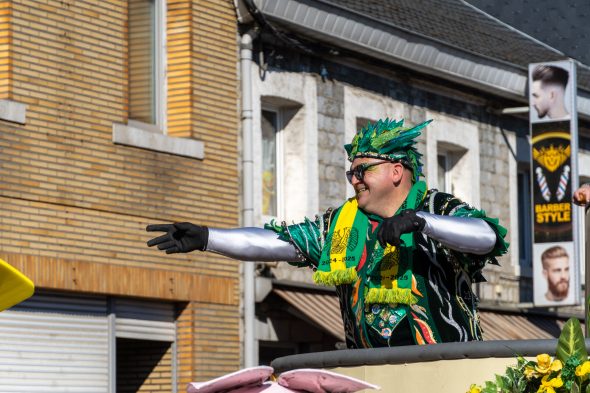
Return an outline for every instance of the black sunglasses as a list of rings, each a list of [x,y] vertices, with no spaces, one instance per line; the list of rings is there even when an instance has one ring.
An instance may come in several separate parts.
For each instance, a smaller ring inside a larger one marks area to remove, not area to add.
[[[373,163],[361,164],[357,166],[353,169],[346,171],[346,176],[349,183],[352,183],[352,176],[356,177],[359,181],[363,181],[365,173],[369,168],[380,165],[386,163],[391,163],[391,161],[380,161],[382,162]]]

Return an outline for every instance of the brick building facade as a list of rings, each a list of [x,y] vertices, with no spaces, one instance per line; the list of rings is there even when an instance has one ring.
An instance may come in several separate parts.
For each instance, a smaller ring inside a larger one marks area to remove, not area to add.
[[[192,220],[221,228],[238,225],[238,181],[229,180],[220,187],[218,178],[237,179],[238,140],[237,48],[235,11],[231,0],[42,1],[14,0],[0,2],[0,97],[4,109],[0,123],[0,196],[3,208],[0,217],[0,257],[32,278],[38,293],[20,309],[4,312],[0,330],[9,328],[11,318],[35,317],[47,311],[57,319],[67,314],[50,302],[42,311],[34,300],[56,296],[68,303],[88,296],[102,305],[92,313],[106,330],[104,342],[114,346],[103,351],[106,358],[93,361],[97,391],[113,391],[115,374],[123,378],[130,369],[129,360],[118,364],[126,369],[114,370],[117,343],[124,354],[139,350],[130,334],[132,345],[112,331],[124,325],[111,305],[127,299],[140,299],[146,312],[160,305],[174,314],[168,322],[177,331],[164,350],[152,341],[144,341],[146,356],[162,355],[143,367],[145,386],[135,380],[137,391],[163,392],[184,391],[187,382],[205,379],[235,370],[240,365],[239,310],[239,264],[211,254],[167,256],[146,246],[145,224]],[[79,372],[54,358],[56,391],[90,382],[73,382],[70,378]],[[40,356],[23,364],[24,369],[41,368]],[[17,382],[22,386],[33,386],[34,372]],[[23,348],[50,336],[20,340]],[[76,315],[90,314],[87,303],[76,308]],[[2,381],[20,374],[0,371]],[[125,381],[118,377],[117,386],[123,392]],[[70,334],[65,324],[58,334]],[[1,338],[0,346],[9,345],[6,338]],[[80,351],[84,352],[85,340],[79,342]],[[131,320],[149,320],[135,315]],[[145,324],[149,334],[155,329]]]

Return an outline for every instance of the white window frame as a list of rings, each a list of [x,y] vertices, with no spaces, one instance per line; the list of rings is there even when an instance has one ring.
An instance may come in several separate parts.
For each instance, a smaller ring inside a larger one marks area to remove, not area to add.
[[[423,149],[426,180],[432,188],[438,188],[438,154],[449,154],[451,170],[449,171],[452,185],[451,190],[456,197],[473,206],[481,206],[479,185],[474,183],[474,179],[478,178],[480,171],[480,155],[479,130],[475,124],[434,111],[426,111],[425,118],[435,120],[423,132],[426,144],[424,151]]]
[[[166,25],[167,5],[165,0],[155,0],[155,20],[154,27],[156,31],[155,38],[156,59],[155,64],[155,124],[149,124],[128,118],[127,124],[113,123],[113,130],[112,139],[114,143],[134,147],[198,159],[204,159],[204,142],[188,138],[168,137],[167,132],[167,53],[166,40],[167,32]]]
[[[460,185],[459,183],[462,179],[460,174],[462,169],[460,167],[463,161],[463,167],[469,163],[466,160],[470,151],[467,147],[439,140],[436,146],[436,180],[437,184],[436,185],[439,191],[455,195]],[[438,184],[439,173],[438,172],[439,169],[438,160],[440,156],[444,157],[444,184]]]
[[[437,153],[437,164],[440,156],[444,158],[444,185],[438,184],[439,190],[440,191],[452,194],[453,193],[452,184],[451,168],[450,161],[452,158],[451,153],[445,150],[439,150]],[[437,169],[439,169],[438,164]]]
[[[261,198],[261,147],[260,122],[261,108],[269,106],[279,108],[283,111],[282,127],[283,147],[282,197],[283,211],[279,218],[287,222],[301,222],[306,217],[312,217],[319,212],[319,184],[317,86],[317,80],[312,76],[299,73],[267,73],[264,80],[259,77],[259,70],[256,65],[252,70],[252,76],[254,143],[254,200]],[[257,225],[264,225],[260,203],[256,202],[254,208]]]
[[[153,26],[155,30],[155,41],[154,45],[155,49],[154,80],[155,84],[154,89],[154,98],[155,124],[147,123],[132,119],[128,119],[128,126],[140,129],[145,131],[167,135],[167,123],[166,119],[167,105],[167,79],[166,75],[167,69],[166,24],[166,19],[167,7],[166,0],[154,0],[154,21]]]
[[[264,103],[261,107],[261,118],[262,116],[262,111],[274,112],[276,115],[276,144],[275,148],[276,160],[276,201],[277,215],[275,216],[261,214],[264,222],[269,222],[274,219],[277,220],[282,217],[284,217],[284,186],[283,182],[285,169],[284,168],[284,135],[283,131],[284,125],[283,110],[279,107]],[[261,211],[262,209],[262,198],[261,200]]]
[[[155,75],[156,77],[155,96],[156,125],[165,136],[167,133],[167,48],[166,44],[167,40],[167,22],[166,18],[167,12],[167,0],[155,0],[155,4],[156,54],[156,65]]]

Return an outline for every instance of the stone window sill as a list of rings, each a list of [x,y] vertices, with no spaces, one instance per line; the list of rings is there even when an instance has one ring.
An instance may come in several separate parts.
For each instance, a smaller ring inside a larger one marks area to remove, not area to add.
[[[113,123],[113,132],[112,139],[114,143],[129,146],[150,150],[198,159],[204,159],[204,143],[193,139],[172,137],[156,132],[129,125]]]
[[[15,101],[7,100],[0,100],[0,120],[2,120],[22,124],[26,124],[26,105]]]

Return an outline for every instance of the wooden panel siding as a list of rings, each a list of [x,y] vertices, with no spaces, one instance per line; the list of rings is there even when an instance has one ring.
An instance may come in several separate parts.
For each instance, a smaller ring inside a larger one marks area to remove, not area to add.
[[[98,294],[104,294],[126,296],[134,296],[158,299],[183,301],[194,300],[216,304],[238,305],[239,299],[237,295],[238,287],[238,278],[224,278],[193,273],[192,274],[175,271],[112,265],[100,263],[81,262],[73,260],[1,252],[0,257],[7,262],[27,275],[38,287]]]

